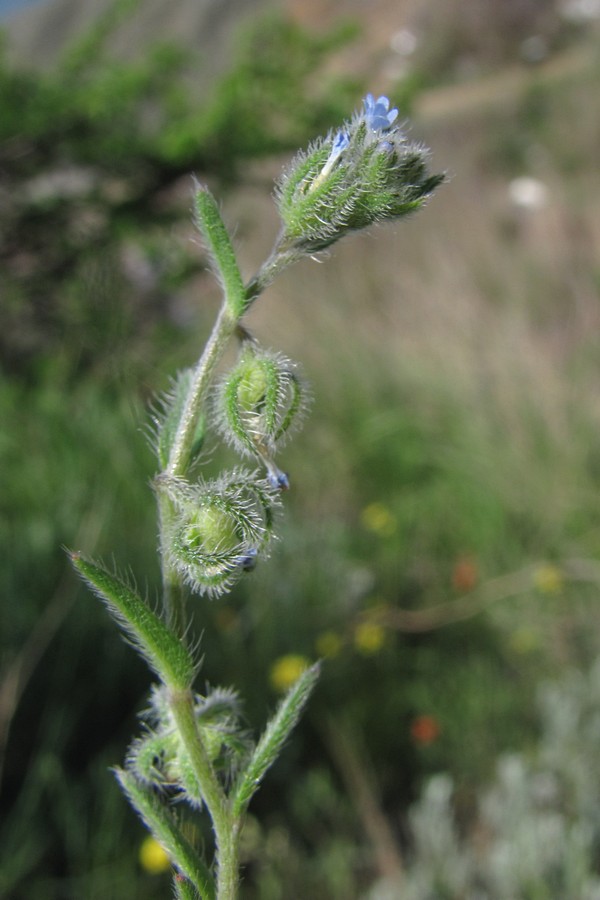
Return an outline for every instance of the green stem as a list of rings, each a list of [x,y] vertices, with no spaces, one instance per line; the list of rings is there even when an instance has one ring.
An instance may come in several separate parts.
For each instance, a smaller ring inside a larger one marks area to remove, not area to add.
[[[246,310],[252,305],[257,298],[274,279],[278,274],[290,265],[300,259],[302,255],[295,246],[285,247],[283,238],[279,238],[273,248],[270,255],[246,286]]]
[[[221,308],[211,336],[195,369],[181,420],[171,450],[166,472],[173,477],[184,477],[190,460],[190,454],[203,404],[216,367],[222,356],[231,337],[235,331],[240,317],[233,316],[226,301]]]
[[[166,472],[173,477],[184,476],[188,468],[198,422],[214,372],[240,320],[232,314],[230,306],[225,299],[209,340],[196,366],[179,425],[171,450]],[[159,531],[161,538],[161,548],[163,579],[163,604],[169,626],[183,639],[187,629],[187,618],[185,608],[185,596],[179,575],[169,563],[166,544],[170,530],[169,525],[175,512],[170,499],[159,492]]]
[[[198,729],[194,711],[193,697],[190,691],[171,691],[169,698],[170,707],[181,738],[194,770],[203,798],[212,821],[216,847],[217,900],[235,900],[238,886],[239,834],[240,822],[233,815],[226,796],[217,779]]]
[[[225,294],[222,306],[210,337],[194,371],[165,470],[166,474],[174,478],[185,478],[189,467],[198,423],[217,366],[245,311],[263,289],[277,267],[274,259],[250,285],[244,287],[230,242],[214,200],[205,189],[199,189],[196,198],[198,224],[220,275]],[[233,811],[213,769],[195,718],[193,697],[190,691],[175,690],[170,686],[169,704],[178,731],[194,770],[200,790],[212,822],[215,837],[216,861],[217,900],[236,900],[238,883],[240,818]],[[175,511],[169,498],[159,491],[159,521],[163,579],[163,602],[169,625],[183,642],[187,631],[185,600],[181,578],[170,563],[168,543]]]

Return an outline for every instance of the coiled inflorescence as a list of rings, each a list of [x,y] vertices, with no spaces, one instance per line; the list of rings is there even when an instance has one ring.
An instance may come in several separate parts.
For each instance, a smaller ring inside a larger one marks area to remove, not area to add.
[[[172,793],[178,799],[185,799],[195,807],[202,806],[202,795],[192,765],[174,721],[163,687],[156,687],[152,691],[150,706],[143,716],[147,729],[144,735],[132,743],[128,755],[128,765],[142,782],[150,786]],[[241,725],[241,705],[237,693],[231,689],[215,688],[208,692],[206,696],[194,695],[194,718],[213,768],[227,780],[231,780],[250,752],[250,742]]]
[[[382,96],[375,100],[370,93],[363,101],[365,107],[339,129],[316,141],[304,152],[299,152],[278,183],[278,204],[284,227],[282,243],[305,253],[315,252],[326,248],[349,231],[363,228],[383,219],[403,216],[422,206],[426,199],[444,178],[443,174],[431,175],[428,170],[428,153],[422,146],[409,142],[397,122],[398,110],[390,107],[389,98]]]

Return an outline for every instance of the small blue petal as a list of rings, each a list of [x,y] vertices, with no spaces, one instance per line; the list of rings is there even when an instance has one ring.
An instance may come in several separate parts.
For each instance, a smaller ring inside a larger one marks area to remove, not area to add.
[[[367,94],[363,101],[365,109],[365,120],[369,128],[374,132],[387,130],[392,126],[398,115],[397,107],[390,109],[390,101],[386,96],[381,95],[376,102],[372,94]]]

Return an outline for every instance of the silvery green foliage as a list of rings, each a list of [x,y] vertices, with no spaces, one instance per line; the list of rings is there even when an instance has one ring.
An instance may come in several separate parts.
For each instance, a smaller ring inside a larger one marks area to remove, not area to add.
[[[443,773],[430,780],[410,815],[413,851],[399,895],[404,900],[525,900],[600,900],[600,869],[598,857],[600,834],[600,660],[587,675],[572,671],[559,682],[545,685],[540,689],[541,735],[536,752],[530,756],[519,753],[505,755],[498,760],[495,782],[480,796],[477,816],[466,835],[460,832],[454,816],[452,779]],[[369,895],[369,900],[384,900],[386,885],[380,884]]]

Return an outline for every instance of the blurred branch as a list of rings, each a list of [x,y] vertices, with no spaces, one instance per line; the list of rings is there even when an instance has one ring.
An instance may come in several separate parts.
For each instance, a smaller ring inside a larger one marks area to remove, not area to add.
[[[464,597],[436,605],[426,609],[413,610],[393,608],[383,608],[379,610],[369,610],[367,614],[370,621],[376,620],[383,625],[405,632],[414,633],[430,631],[475,616],[494,604],[526,592],[536,587],[536,577],[548,563],[536,563],[527,566],[520,570],[487,581]],[[568,559],[555,568],[559,576],[570,581],[600,584],[600,564],[592,560],[578,559]]]
[[[348,794],[354,802],[366,833],[371,843],[375,856],[378,872],[381,877],[398,883],[404,868],[401,853],[391,828],[382,810],[375,780],[365,749],[355,731],[350,728],[341,716],[329,715],[323,722],[323,735],[329,751],[347,788]]]
[[[421,93],[415,100],[416,115],[420,122],[438,122],[447,121],[456,122],[457,118],[471,116],[485,111],[506,110],[507,104],[516,103],[533,86],[555,87],[589,73],[593,76],[597,65],[598,54],[596,45],[592,43],[589,47],[580,44],[556,54],[537,66],[528,68],[519,63],[505,68],[499,72],[467,82],[442,86]]]

